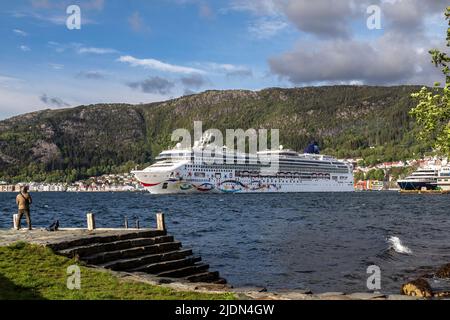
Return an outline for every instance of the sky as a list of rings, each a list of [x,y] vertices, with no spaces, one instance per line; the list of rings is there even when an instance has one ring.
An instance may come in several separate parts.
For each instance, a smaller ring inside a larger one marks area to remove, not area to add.
[[[357,85],[386,85],[409,84],[430,85],[443,79],[441,72],[430,63],[429,48],[445,49],[446,24],[443,13],[448,4],[447,0],[206,0],[0,0],[0,119],[38,110],[63,108],[98,103],[145,103],[170,99],[207,90],[240,89],[258,90],[269,87],[293,87],[348,84]],[[67,21],[74,22],[67,10],[72,4],[80,7],[81,29],[68,29]]]

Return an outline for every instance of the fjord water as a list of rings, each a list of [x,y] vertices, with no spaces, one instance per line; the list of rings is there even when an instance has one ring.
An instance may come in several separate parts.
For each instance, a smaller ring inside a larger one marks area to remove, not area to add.
[[[234,286],[265,287],[272,290],[289,289],[309,289],[315,292],[335,291],[354,292],[366,292],[367,267],[375,264],[381,268],[381,291],[387,293],[398,293],[401,285],[404,281],[421,275],[445,263],[450,263],[450,195],[403,195],[393,192],[359,193],[249,194],[191,195],[152,195],[145,193],[34,193],[32,216],[35,227],[46,227],[55,219],[59,219],[62,227],[86,227],[86,212],[95,212],[98,227],[123,227],[124,215],[128,216],[130,227],[137,215],[142,227],[155,226],[155,213],[161,211],[165,213],[169,232],[186,247],[192,247],[213,270],[218,270]],[[9,228],[15,208],[15,194],[3,192],[0,196],[0,228]]]

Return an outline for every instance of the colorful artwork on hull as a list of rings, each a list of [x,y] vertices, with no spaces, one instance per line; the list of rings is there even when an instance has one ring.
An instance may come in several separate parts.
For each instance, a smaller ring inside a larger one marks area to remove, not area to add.
[[[203,192],[207,192],[212,191],[216,189],[221,192],[226,193],[236,193],[241,192],[245,190],[253,191],[264,190],[264,189],[269,190],[278,190],[281,188],[274,184],[263,184],[259,181],[253,181],[249,184],[243,184],[242,182],[234,180],[227,180],[217,185],[217,189],[212,183],[205,183],[198,185],[187,183],[180,183],[179,187],[182,191],[186,191],[190,190],[194,188],[198,191]]]
[[[213,184],[209,183],[203,183],[203,184],[199,186],[195,186],[194,184],[194,186],[198,191],[205,192],[211,191],[215,188]]]
[[[161,183],[150,184],[144,183],[142,181],[141,185],[144,187],[154,187],[161,184]]]
[[[228,180],[223,182],[218,185],[218,189],[222,192],[227,193],[235,193],[240,192],[244,189],[248,189],[248,186],[244,184],[239,181],[232,180]]]
[[[180,189],[184,191],[185,191],[189,190],[193,188],[193,185],[192,184],[188,184],[184,183],[185,184],[180,184]]]
[[[275,190],[280,190],[281,187],[274,184],[264,184],[259,181],[253,181],[248,184],[245,184],[239,181],[233,180],[227,180],[222,182],[217,185],[217,187],[213,184],[208,182],[198,185],[193,184],[184,182],[177,179],[169,179],[165,181],[168,183],[178,184],[179,189],[183,191],[187,191],[193,189],[202,192],[209,192],[215,189],[221,192],[226,193],[236,193],[241,192],[245,190],[250,191]],[[152,187],[160,185],[162,183],[148,184],[144,184],[143,182],[143,186],[148,187]]]
[[[225,192],[232,193],[239,192],[245,190],[253,191],[268,190],[275,189],[273,190],[277,190],[280,188],[274,184],[264,184],[259,181],[253,181],[249,184],[244,184],[241,182],[233,180],[228,180],[230,181],[225,181],[220,184],[219,186],[220,191]]]

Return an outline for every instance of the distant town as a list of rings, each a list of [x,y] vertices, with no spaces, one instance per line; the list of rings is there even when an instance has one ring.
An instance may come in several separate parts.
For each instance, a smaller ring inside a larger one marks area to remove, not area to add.
[[[385,162],[370,166],[365,166],[364,159],[360,158],[354,159],[341,159],[352,164],[354,169],[353,172],[355,180],[355,190],[360,191],[366,191],[399,190],[397,180],[409,174],[418,168],[432,165],[439,166],[448,164],[448,160],[430,156],[422,159],[391,162]],[[67,183],[24,182],[16,184],[9,184],[4,181],[0,181],[0,192],[15,192],[19,191],[22,185],[28,185],[31,192],[145,192],[144,188],[135,178],[131,173],[125,173],[121,174],[109,174],[91,178],[69,184]]]
[[[355,191],[376,191],[389,190],[394,191],[401,190],[397,184],[397,180],[410,174],[418,168],[433,166],[441,166],[448,165],[448,159],[430,156],[422,159],[409,160],[405,161],[385,162],[371,166],[365,166],[363,158],[357,159],[346,159],[345,161],[352,163],[354,168],[353,172],[354,176],[355,186]]]
[[[25,184],[29,186],[31,192],[137,192],[144,191],[144,189],[131,173],[126,173],[122,174],[114,174],[104,175],[97,177],[91,177],[87,180],[79,181],[70,184],[64,183],[56,183],[26,182],[15,184],[9,184],[3,181],[0,181],[0,192],[15,192],[19,191],[21,186]]]

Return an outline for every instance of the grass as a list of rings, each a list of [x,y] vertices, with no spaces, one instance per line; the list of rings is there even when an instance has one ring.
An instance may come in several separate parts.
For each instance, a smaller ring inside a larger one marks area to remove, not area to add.
[[[5,300],[109,300],[208,300],[216,299],[225,300],[235,299],[234,295],[230,293],[218,294],[211,294],[192,292],[180,292],[169,288],[121,279],[108,272],[104,272],[88,268],[80,264],[80,262],[56,255],[50,249],[21,242],[5,247],[0,247],[0,299]],[[67,267],[73,265],[79,265],[81,270],[81,290],[69,290],[66,285],[68,277],[67,272]]]

